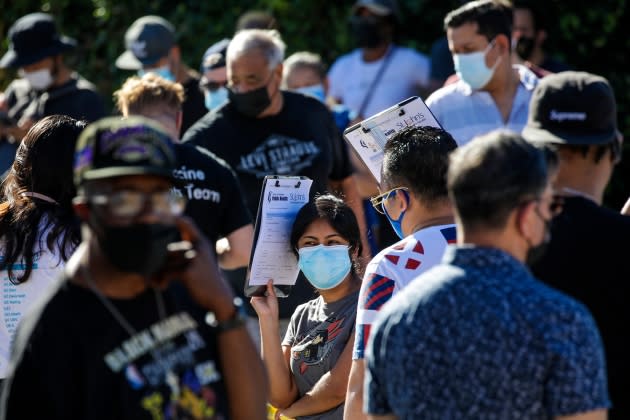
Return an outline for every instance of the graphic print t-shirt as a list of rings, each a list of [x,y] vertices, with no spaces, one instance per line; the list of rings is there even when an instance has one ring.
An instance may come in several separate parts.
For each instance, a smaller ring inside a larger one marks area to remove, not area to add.
[[[291,347],[291,354],[290,367],[297,385],[300,397],[310,390],[319,379],[336,365],[338,359],[353,333],[356,314],[357,291],[337,301],[327,304],[321,296],[299,306],[293,316],[282,344]],[[343,415],[343,404],[338,407],[313,417],[320,419],[341,419]],[[310,417],[301,417],[301,419],[312,418]]]
[[[224,419],[227,411],[224,385],[217,355],[215,337],[209,328],[197,323],[188,312],[178,309],[168,292],[164,293],[166,316],[161,320],[153,290],[149,290],[131,299],[111,299],[112,303],[135,330],[132,336],[123,329],[92,291],[64,281],[42,308],[24,318],[16,339],[16,349],[20,357],[18,365],[10,367],[8,380],[9,394],[7,418],[88,419]]]
[[[39,241],[34,251],[32,271],[27,281],[15,285],[9,277],[8,271],[0,271],[1,283],[0,298],[2,302],[2,309],[0,313],[0,378],[5,378],[10,356],[10,350],[17,327],[23,315],[40,299],[45,295],[48,288],[52,286],[62,274],[65,263],[56,250],[51,252],[45,244],[50,228],[42,231]],[[24,274],[25,264],[21,262],[17,262],[12,266],[14,278]],[[0,260],[4,258],[4,243],[0,241]],[[40,224],[40,230],[46,226],[48,220],[44,219]],[[68,249],[65,254],[71,256],[73,249]]]

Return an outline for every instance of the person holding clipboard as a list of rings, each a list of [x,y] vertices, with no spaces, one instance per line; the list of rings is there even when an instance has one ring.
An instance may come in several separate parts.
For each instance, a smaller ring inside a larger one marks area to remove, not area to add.
[[[361,252],[361,242],[357,220],[349,206],[333,195],[323,195],[304,205],[297,214],[290,234],[290,245],[298,257],[298,266],[320,296],[297,307],[293,314],[286,334],[281,344],[277,339],[279,318],[278,303],[272,279],[267,283],[267,296],[255,296],[250,300],[260,319],[262,357],[269,373],[270,403],[277,408],[276,418],[285,417],[294,418],[312,415],[329,419],[342,419],[353,345],[357,303],[361,281],[356,271],[358,257]]]

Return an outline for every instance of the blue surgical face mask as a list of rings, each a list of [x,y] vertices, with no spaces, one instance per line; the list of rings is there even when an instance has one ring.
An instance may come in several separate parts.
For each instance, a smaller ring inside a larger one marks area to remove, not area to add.
[[[322,290],[332,289],[342,283],[351,270],[351,261],[349,255],[349,247],[346,245],[337,245],[329,246],[319,245],[317,246],[300,248],[298,252],[299,256],[298,266],[311,284],[316,288]]]
[[[324,86],[320,83],[315,85],[307,86],[295,89],[295,91],[306,95],[314,97],[320,101],[320,102],[324,103],[326,98]]]
[[[473,90],[477,90],[486,86],[492,77],[497,66],[501,60],[500,56],[491,69],[486,65],[485,58],[487,53],[493,46],[495,41],[493,39],[489,44],[484,51],[475,52],[466,54],[454,54],[453,57],[455,69],[458,77],[470,86]]]
[[[161,67],[150,69],[142,69],[138,70],[138,76],[142,77],[143,76],[148,73],[152,73],[165,79],[171,82],[175,82],[176,80],[175,76],[171,71],[169,65],[166,65]]]
[[[211,110],[217,108],[228,100],[228,91],[226,87],[222,86],[213,91],[206,91],[204,95],[205,97],[205,105],[208,110]]]
[[[403,239],[405,236],[402,229],[402,221],[404,216],[406,212],[406,209],[400,213],[399,217],[395,220],[389,215],[384,203],[383,204],[383,210],[386,217],[390,223],[393,229],[399,238]],[[409,200],[409,198],[406,191],[402,190],[396,190],[392,192],[401,193],[406,196],[407,200]]]

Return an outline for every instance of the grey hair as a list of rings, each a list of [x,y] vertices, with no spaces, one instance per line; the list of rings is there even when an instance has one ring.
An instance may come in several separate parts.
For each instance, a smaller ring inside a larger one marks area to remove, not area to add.
[[[226,59],[228,63],[246,53],[252,50],[256,49],[263,53],[267,60],[269,69],[272,69],[283,62],[286,46],[281,37],[280,33],[276,30],[254,29],[246,29],[238,32],[232,39],[228,46],[226,54]]]

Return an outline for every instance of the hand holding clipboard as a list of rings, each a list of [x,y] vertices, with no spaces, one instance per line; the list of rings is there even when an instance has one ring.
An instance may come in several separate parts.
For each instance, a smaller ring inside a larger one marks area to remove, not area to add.
[[[244,292],[246,296],[261,296],[265,293],[268,280],[272,278],[276,295],[280,297],[286,297],[295,283],[299,272],[296,256],[290,248],[289,237],[296,214],[309,200],[310,190],[313,181],[306,177],[292,176],[265,176],[258,209],[254,234],[254,243]]]

